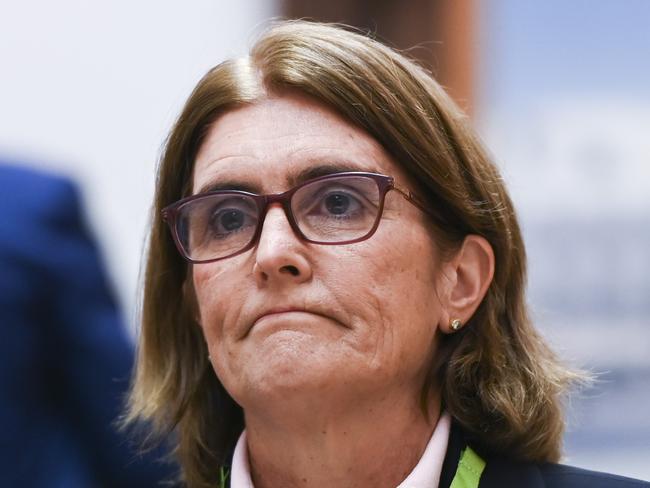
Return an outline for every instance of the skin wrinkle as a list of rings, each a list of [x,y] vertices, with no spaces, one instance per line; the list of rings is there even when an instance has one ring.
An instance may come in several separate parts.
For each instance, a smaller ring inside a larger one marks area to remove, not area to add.
[[[333,145],[318,132],[309,133],[308,128],[304,133],[305,137],[315,137],[314,143],[319,147],[308,146],[289,149],[286,158],[287,162],[291,162],[294,158],[300,157],[303,152],[316,154],[309,159],[319,160],[334,156],[335,159],[349,160],[346,152],[341,150],[340,145]],[[245,148],[238,145],[238,150],[231,154],[230,152],[208,161],[207,166],[218,173],[224,166],[217,166],[229,159],[242,159],[242,161],[237,161],[238,165],[245,164],[252,159],[263,161],[268,158],[269,151],[256,151],[256,145],[248,144]],[[359,151],[365,155],[362,161],[366,160],[370,161],[384,159],[384,149],[377,141],[367,138],[359,138],[352,130],[348,130],[345,135],[347,139],[353,141],[359,145]],[[222,150],[224,144],[207,139],[198,151],[197,160],[201,160],[207,152]],[[256,131],[262,135],[260,142],[271,141],[273,147],[284,147],[286,144],[273,144],[280,140],[287,139],[291,142],[295,136],[287,135],[276,137],[270,137],[262,131]],[[226,141],[233,139],[239,134],[244,133],[246,129],[229,134],[225,137]],[[404,186],[400,179],[396,178],[397,186]],[[368,168],[360,167],[359,170],[369,170]],[[195,179],[195,194],[198,186]],[[193,173],[197,171],[195,165]],[[295,125],[300,125],[298,120]],[[283,190],[273,190],[279,192]],[[217,124],[219,119],[213,125]]]
[[[375,367],[381,366],[381,358],[377,352],[383,348],[392,350],[392,347],[385,345],[392,343],[393,339],[394,329],[391,325],[385,323],[386,312],[383,308],[382,300],[375,294],[373,294],[374,306],[377,309],[380,320],[382,320],[382,325],[381,329],[386,332],[379,337],[381,342],[376,343],[371,365],[376,361],[380,362]],[[387,274],[391,273],[390,266],[391,262],[380,262],[376,267],[382,272]],[[412,281],[415,286],[422,281],[420,277],[420,270],[417,266],[414,270],[414,275]],[[399,216],[392,215],[392,212],[388,212],[388,219],[397,219]],[[404,273],[407,271],[403,266],[395,272]],[[374,256],[365,256],[371,262]],[[396,360],[402,360],[405,358],[401,357]],[[404,292],[403,289],[398,292]],[[374,287],[379,287],[379,284]],[[422,251],[424,255],[425,250]]]
[[[393,351],[392,345],[394,342],[393,329],[383,318],[381,300],[377,297],[373,297],[375,300],[375,307],[378,311],[381,322],[381,329],[385,332],[379,336],[379,342],[377,343],[371,359],[371,367],[378,368],[382,366],[382,360],[380,352],[381,350],[386,349]]]

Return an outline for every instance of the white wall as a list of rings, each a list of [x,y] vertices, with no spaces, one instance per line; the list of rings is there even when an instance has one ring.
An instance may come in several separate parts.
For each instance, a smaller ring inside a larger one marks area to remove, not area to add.
[[[162,142],[189,92],[205,71],[227,57],[244,54],[265,20],[278,14],[275,0],[210,1],[206,0],[165,1],[142,0],[138,1],[114,0],[110,2],[62,0],[55,2],[40,0],[5,2],[0,9],[0,155],[29,160],[30,165],[66,173],[81,184],[91,222],[101,243],[113,281],[128,318],[133,317],[141,252],[144,240],[153,188],[154,170]]]

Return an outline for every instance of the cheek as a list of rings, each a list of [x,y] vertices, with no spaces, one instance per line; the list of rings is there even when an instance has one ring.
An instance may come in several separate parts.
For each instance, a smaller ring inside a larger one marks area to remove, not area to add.
[[[193,283],[198,307],[200,322],[206,342],[209,348],[213,348],[222,339],[224,326],[228,312],[226,305],[231,302],[232,294],[234,289],[232,286],[224,287],[223,283],[228,281],[226,277],[227,273],[225,269],[216,265],[218,263],[208,263],[195,266],[193,270]],[[218,287],[220,282],[222,286]]]
[[[338,262],[356,262],[355,271],[343,270],[332,280],[343,309],[351,311],[350,322],[353,326],[355,346],[380,367],[417,363],[430,354],[439,317],[440,307],[435,288],[435,252],[429,237],[415,234],[411,232],[391,241],[370,240],[349,249],[355,255],[345,257]]]
[[[194,267],[193,278],[200,318],[201,327],[214,370],[226,389],[231,392],[237,391],[236,386],[242,373],[241,368],[236,367],[238,354],[233,341],[233,332],[241,311],[241,306],[248,292],[240,276],[241,268],[224,266],[219,263],[207,263]]]
[[[378,248],[362,248],[363,254],[361,261],[367,265],[368,279],[371,291],[378,301],[387,305],[391,304],[391,310],[397,309],[398,315],[413,315],[409,312],[414,309],[418,314],[432,307],[432,301],[436,296],[436,285],[435,278],[439,270],[436,264],[436,255],[434,247],[424,230],[414,230],[397,234],[401,238],[393,238],[388,242],[379,241],[375,243]]]

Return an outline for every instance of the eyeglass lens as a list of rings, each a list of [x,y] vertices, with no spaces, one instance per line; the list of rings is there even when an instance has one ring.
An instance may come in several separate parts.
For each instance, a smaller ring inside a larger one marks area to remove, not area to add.
[[[297,189],[291,198],[291,209],[295,222],[303,235],[308,240],[326,243],[337,243],[362,238],[371,231],[376,221],[381,204],[381,197],[377,182],[368,177],[347,175],[308,182]],[[256,233],[262,217],[255,198],[249,195],[224,192],[191,201],[180,208],[177,220],[177,232],[182,245],[191,259],[198,260],[215,259],[233,254],[249,245]]]

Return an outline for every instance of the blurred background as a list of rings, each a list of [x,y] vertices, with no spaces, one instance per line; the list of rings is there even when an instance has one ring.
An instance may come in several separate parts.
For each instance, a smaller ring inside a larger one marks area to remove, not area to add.
[[[537,325],[567,361],[599,373],[599,383],[571,399],[565,462],[650,480],[650,178],[650,2],[643,0],[382,0],[243,0],[231,2],[211,0],[113,2],[27,0],[0,4],[0,158],[67,176],[79,183],[89,223],[98,240],[131,337],[138,333],[135,323],[139,270],[153,190],[155,167],[164,139],[189,92],[205,71],[228,56],[243,55],[257,33],[271,17],[303,17],[351,24],[374,32],[378,38],[419,58],[468,112],[502,170],[521,217],[530,260],[529,295]]]

